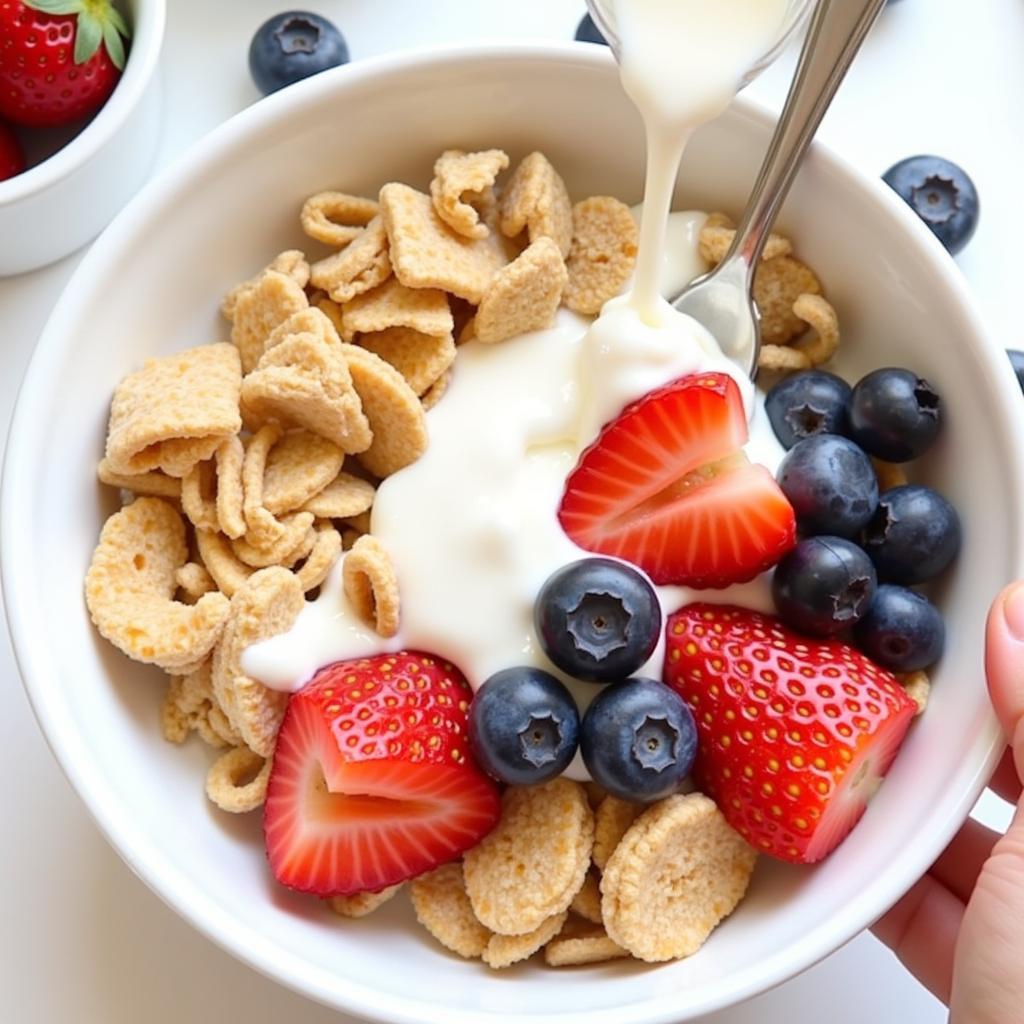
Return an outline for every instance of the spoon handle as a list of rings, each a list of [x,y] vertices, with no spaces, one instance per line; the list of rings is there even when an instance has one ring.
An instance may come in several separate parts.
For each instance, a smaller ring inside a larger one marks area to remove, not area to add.
[[[818,0],[789,93],[768,151],[755,183],[752,194],[727,259],[740,255],[749,268],[755,267],[774,221],[794,179],[803,157],[822,119],[870,29],[887,0]]]

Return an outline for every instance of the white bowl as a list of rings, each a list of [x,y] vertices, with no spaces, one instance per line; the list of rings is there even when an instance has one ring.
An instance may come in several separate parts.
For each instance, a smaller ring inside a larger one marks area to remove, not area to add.
[[[934,696],[862,823],[831,858],[813,870],[762,862],[747,900],[695,957],[658,968],[626,963],[561,973],[530,963],[498,975],[444,953],[413,921],[404,896],[363,922],[340,922],[317,902],[275,886],[264,863],[258,814],[234,820],[210,808],[201,781],[210,755],[197,743],[180,750],[161,741],[156,723],[161,677],[122,658],[93,633],[82,599],[82,577],[111,499],[95,483],[111,392],[120,377],[153,353],[168,353],[226,335],[217,311],[221,294],[283,248],[303,244],[296,215],[303,196],[330,186],[368,194],[391,177],[426,185],[434,156],[444,147],[504,146],[517,158],[536,146],[549,154],[577,197],[608,192],[635,202],[640,196],[643,162],[640,126],[607,54],[594,46],[486,46],[393,56],[323,74],[258,104],[209,137],[182,164],[146,189],[87,255],[49,322],[24,382],[11,432],[0,513],[4,594],[16,653],[35,711],[65,772],[115,847],[150,886],[201,931],[254,967],[307,995],[364,1018],[419,1024],[680,1022],[745,999],[808,967],[866,927],[901,895],[944,847],[982,789],[1001,744],[982,680],[982,634],[986,605],[1004,583],[1024,573],[1021,532],[1024,474],[1015,446],[1024,429],[1021,399],[1001,348],[983,333],[960,275],[939,245],[892,193],[817,147],[800,177],[782,223],[809,262],[820,270],[846,330],[839,368],[849,377],[894,361],[922,372],[945,394],[948,419],[944,439],[922,468],[923,476],[953,499],[964,520],[963,554],[939,595],[950,626],[949,651],[935,675]],[[771,117],[742,100],[698,137],[686,159],[679,203],[740,209],[769,136]]]
[[[128,0],[132,39],[124,73],[105,105],[80,133],[50,157],[21,174],[0,183],[0,278],[40,268],[73,252],[100,233],[144,183],[151,169],[160,137],[160,85],[157,71],[165,24],[165,0]]]

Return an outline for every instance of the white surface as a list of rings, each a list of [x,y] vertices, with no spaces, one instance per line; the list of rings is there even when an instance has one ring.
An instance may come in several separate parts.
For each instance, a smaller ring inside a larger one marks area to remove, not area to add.
[[[82,132],[48,160],[0,184],[0,254],[0,275],[12,275],[41,267],[72,252],[93,239],[147,179],[160,143],[160,94],[159,63],[166,13],[164,0],[129,0],[128,9],[134,29],[133,45],[125,73],[114,94]],[[39,232],[38,224],[45,222],[48,230]],[[19,240],[15,246],[6,242],[7,238]]]
[[[4,922],[0,936],[5,1015],[28,1024],[74,1020],[90,1024],[215,1019],[228,1013],[260,1024],[285,1018],[308,1024],[340,1019],[254,975],[201,939],[136,882],[103,842],[60,777],[30,717],[5,649],[5,686],[2,712],[3,768],[10,781],[7,838],[3,848]],[[1024,42],[1024,14],[1012,0],[994,0],[971,14],[970,51],[965,54],[962,6],[952,0],[904,0],[885,19],[826,124],[824,136],[867,168],[878,170],[916,149],[931,149],[963,161],[978,180],[986,213],[980,233],[961,261],[997,329],[1016,324],[1011,278],[1017,229],[1016,179],[1024,149],[1020,139],[998,129],[1015,123],[1010,108],[1024,81],[1016,56]],[[168,105],[164,152],[170,155],[254,96],[243,69],[249,30],[276,7],[271,3],[205,5],[196,0],[177,0],[172,7],[165,78]],[[937,1023],[945,1017],[868,938],[860,941],[798,981],[743,1008],[712,1018],[718,1024],[817,1020],[825,1006],[836,1024],[879,1018]],[[505,29],[511,4],[432,3],[429,18],[421,3],[365,4],[356,1],[321,5],[346,28],[356,56],[403,44],[464,38]],[[0,310],[4,341],[0,402],[8,409],[32,342],[71,267],[70,262],[19,280],[0,283]],[[515,4],[517,28],[564,38],[579,15],[575,2]],[[786,87],[780,68],[755,85],[755,94],[776,99]],[[202,65],[202,77],[188,71]]]

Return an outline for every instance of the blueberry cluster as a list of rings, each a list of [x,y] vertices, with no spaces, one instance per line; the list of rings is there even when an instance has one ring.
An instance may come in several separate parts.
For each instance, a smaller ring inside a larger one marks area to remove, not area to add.
[[[509,668],[492,675],[479,689],[470,708],[469,736],[478,764],[500,781],[523,785],[543,782],[565,771],[578,749],[592,777],[612,794],[633,801],[655,801],[673,793],[689,772],[697,750],[697,729],[688,707],[675,692],[657,680],[633,677],[653,655],[663,627],[658,598],[648,578],[629,565],[605,558],[587,558],[561,568],[546,581],[536,600],[534,612],[536,635],[545,654],[559,670],[580,681],[605,684],[582,717],[568,688],[551,673],[529,666]]]
[[[777,565],[771,592],[780,617],[794,628],[819,638],[847,634],[875,662],[898,673],[929,667],[942,653],[945,636],[943,619],[929,599],[909,587],[935,579],[953,560],[960,549],[961,529],[956,510],[940,493],[928,487],[908,484],[881,491],[871,457],[891,463],[903,463],[921,456],[935,443],[942,426],[942,400],[930,384],[907,369],[887,368],[873,371],[852,388],[836,375],[817,370],[796,374],[777,384],[766,397],[766,411],[777,437],[788,451],[778,470],[778,482],[794,508],[802,540]]]

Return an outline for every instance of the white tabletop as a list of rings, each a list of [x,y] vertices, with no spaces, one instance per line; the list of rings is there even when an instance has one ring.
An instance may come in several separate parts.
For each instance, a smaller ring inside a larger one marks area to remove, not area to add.
[[[143,1024],[243,1020],[250,1024],[346,1024],[346,1019],[285,990],[244,967],[194,932],[140,883],[106,844],[56,767],[36,726],[18,681],[6,633],[0,640],[0,777],[6,781],[3,840],[0,844],[0,987],[3,1019],[20,1024]],[[993,329],[1007,346],[1024,346],[1024,333],[1018,326],[1017,244],[1022,234],[1021,176],[1024,171],[1024,132],[1020,128],[1019,102],[1024,93],[1024,7],[1016,0],[905,0],[886,11],[821,130],[824,138],[867,172],[879,173],[902,156],[931,151],[961,162],[978,182],[983,211],[980,230],[960,262]],[[258,98],[245,70],[248,41],[258,23],[284,6],[281,0],[171,0],[163,69],[166,107],[160,163],[165,165],[211,128]],[[825,1010],[832,1024],[889,1021],[937,1024],[947,1019],[943,1008],[907,977],[888,951],[864,935],[804,976],[742,1007],[707,1018],[705,1024],[817,1024]],[[343,28],[355,59],[406,46],[470,40],[484,36],[570,38],[583,8],[580,0],[321,0],[314,6]],[[0,422],[7,424],[21,375],[46,316],[81,256],[74,256],[52,267],[0,283]],[[754,96],[778,107],[788,85],[792,55],[751,87]],[[975,813],[999,827],[1008,821],[1007,808],[989,795]]]

